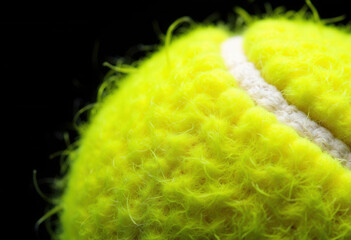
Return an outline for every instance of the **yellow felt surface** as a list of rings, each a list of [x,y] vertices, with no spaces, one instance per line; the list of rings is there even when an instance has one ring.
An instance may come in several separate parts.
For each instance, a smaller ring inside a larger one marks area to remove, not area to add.
[[[328,129],[338,138],[351,147],[351,34],[303,20],[290,21],[281,19],[275,20],[268,19],[252,25],[246,33],[244,45],[246,53],[250,61],[254,62],[266,81],[276,86],[288,101],[306,113],[314,120]]]
[[[118,89],[105,98],[95,115],[82,133],[78,149],[70,155],[71,165],[68,177],[68,184],[60,203],[63,208],[60,218],[62,229],[59,237],[65,240],[92,239],[96,240],[129,239],[325,239],[351,239],[351,172],[309,141],[301,138],[293,129],[277,122],[276,117],[254,103],[245,91],[239,89],[235,79],[227,71],[220,53],[220,44],[231,35],[226,30],[216,27],[200,27],[175,40],[168,49],[168,59],[164,48],[142,63],[138,70],[121,81]]]

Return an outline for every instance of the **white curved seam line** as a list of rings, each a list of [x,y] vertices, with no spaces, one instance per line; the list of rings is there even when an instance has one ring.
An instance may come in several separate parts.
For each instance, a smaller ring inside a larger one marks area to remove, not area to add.
[[[266,82],[261,76],[260,71],[255,68],[254,64],[248,61],[243,49],[243,38],[239,36],[232,37],[223,42],[221,46],[221,53],[228,70],[234,77],[241,88],[245,90],[256,103],[258,105],[275,114],[275,115],[279,121],[295,129],[300,136],[307,138],[335,158],[336,158],[343,164],[351,169],[351,150],[344,142],[334,137],[332,133],[327,129],[318,124],[312,120],[303,112],[297,109],[294,105],[290,105],[285,99],[279,90],[274,86]]]

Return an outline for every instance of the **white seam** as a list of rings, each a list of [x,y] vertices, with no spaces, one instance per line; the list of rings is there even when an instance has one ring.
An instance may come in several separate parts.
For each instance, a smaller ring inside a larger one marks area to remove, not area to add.
[[[351,169],[351,152],[349,147],[342,141],[334,137],[332,133],[312,120],[303,112],[298,110],[294,105],[290,105],[285,99],[281,93],[276,87],[269,84],[262,78],[260,72],[255,68],[254,64],[248,61],[243,49],[243,38],[239,36],[235,37],[232,37],[223,42],[221,46],[221,53],[227,68],[237,81],[240,87],[244,89],[249,95],[258,105],[275,114],[275,115],[279,121],[295,129],[300,136],[307,138],[316,144],[332,156]]]

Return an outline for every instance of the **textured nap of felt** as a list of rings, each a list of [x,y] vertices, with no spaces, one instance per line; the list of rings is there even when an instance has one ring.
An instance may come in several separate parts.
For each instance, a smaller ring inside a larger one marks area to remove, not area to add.
[[[246,91],[256,104],[275,114],[275,115],[280,122],[290,126],[298,132],[301,137],[307,138],[320,147],[329,154],[339,160],[347,167],[351,168],[351,150],[345,143],[334,137],[330,131],[309,118],[305,113],[297,109],[294,105],[290,105],[285,99],[280,91],[274,86],[269,84],[262,77],[260,72],[255,67],[253,63],[248,61],[243,48],[243,36],[233,36],[222,43],[221,52],[229,72],[233,75],[239,86]]]
[[[340,163],[307,139],[301,137],[290,127],[278,122],[275,115],[256,105],[246,92],[238,87],[237,82],[227,70],[220,52],[220,45],[232,34],[223,28],[209,26],[196,28],[186,34],[176,38],[169,47],[163,48],[142,63],[137,70],[118,83],[118,89],[104,98],[96,112],[82,132],[78,148],[70,155],[70,170],[67,176],[67,186],[60,203],[63,210],[60,214],[61,230],[60,239],[68,240],[89,239],[99,240],[126,239],[331,239],[351,239],[351,171],[343,167]],[[326,109],[325,115],[333,113]]]
[[[274,20],[268,19],[252,25],[245,34],[245,40],[244,47],[249,60],[254,63],[268,83],[275,85],[289,102],[308,114],[311,118],[330,130],[338,138],[351,147],[351,34],[334,28],[302,20],[290,21],[282,19]]]

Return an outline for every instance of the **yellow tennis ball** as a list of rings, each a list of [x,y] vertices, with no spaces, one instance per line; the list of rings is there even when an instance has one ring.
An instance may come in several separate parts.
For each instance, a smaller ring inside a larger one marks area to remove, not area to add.
[[[350,32],[318,22],[296,18],[279,17],[255,21],[239,36],[220,26],[198,26],[177,38],[144,61],[117,84],[118,88],[99,102],[88,124],[83,128],[77,149],[70,155],[70,170],[67,176],[67,186],[59,203],[63,210],[60,215],[61,229],[60,238],[67,240],[90,239],[343,239],[351,239],[351,37]]]

